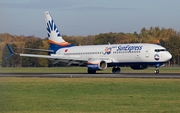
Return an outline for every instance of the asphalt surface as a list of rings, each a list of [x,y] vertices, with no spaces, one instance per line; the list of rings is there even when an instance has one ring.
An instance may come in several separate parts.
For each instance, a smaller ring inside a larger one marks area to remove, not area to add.
[[[166,73],[168,74],[162,73],[158,74],[146,73],[122,73],[118,74],[102,73],[94,74],[78,73],[47,73],[49,74],[43,73],[0,73],[0,77],[37,77],[54,78],[170,78],[168,79],[174,78],[178,78],[179,80],[180,76],[180,73]]]

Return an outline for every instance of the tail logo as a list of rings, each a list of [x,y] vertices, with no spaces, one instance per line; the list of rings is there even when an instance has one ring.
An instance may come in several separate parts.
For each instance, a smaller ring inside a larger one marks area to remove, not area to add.
[[[53,20],[49,21],[47,23],[47,31],[48,37],[52,36],[50,35],[54,33],[51,32],[53,32],[58,36],[56,37],[60,37],[61,36]]]

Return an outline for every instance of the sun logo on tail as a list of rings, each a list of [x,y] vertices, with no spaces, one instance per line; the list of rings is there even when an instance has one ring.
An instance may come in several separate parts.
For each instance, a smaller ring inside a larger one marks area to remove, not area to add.
[[[47,23],[47,33],[49,38],[52,34],[54,36],[55,34],[58,38],[59,37],[61,36],[53,20],[49,21]]]

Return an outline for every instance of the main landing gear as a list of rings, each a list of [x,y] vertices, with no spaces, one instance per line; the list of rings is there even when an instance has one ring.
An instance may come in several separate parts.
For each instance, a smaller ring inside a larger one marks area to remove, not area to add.
[[[121,69],[120,68],[116,66],[117,67],[113,67],[112,69],[112,73],[120,73]]]
[[[96,70],[90,69],[86,70],[88,71],[88,74],[95,74],[96,72]]]

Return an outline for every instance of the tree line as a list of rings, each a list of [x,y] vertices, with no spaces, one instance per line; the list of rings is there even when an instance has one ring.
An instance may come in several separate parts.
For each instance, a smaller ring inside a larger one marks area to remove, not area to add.
[[[124,32],[115,33],[111,32],[107,33],[101,33],[97,35],[79,36],[71,36],[63,35],[64,40],[71,43],[75,45],[91,45],[108,44],[108,43],[112,44],[116,44],[137,43],[157,43],[158,40],[163,47],[167,48],[170,53],[171,53],[173,57],[170,61],[166,63],[166,66],[176,66],[180,64],[180,36],[180,32],[178,32],[171,28],[165,29],[167,28],[151,27],[149,29],[143,28],[141,29],[140,33],[135,32],[133,33],[122,33]],[[62,66],[66,65],[62,63],[58,63],[54,65],[53,65],[52,61],[47,60],[49,59],[37,58],[21,57],[17,55],[15,55],[7,60],[5,59],[8,55],[9,53],[5,44],[4,41],[7,41],[16,53],[44,54],[48,54],[48,53],[36,51],[25,50],[19,48],[29,48],[44,49],[48,49],[49,47],[48,41],[47,38],[41,38],[33,36],[29,36],[19,35],[21,36],[12,35],[8,33],[3,33],[5,34],[0,34],[0,63],[2,67],[47,67],[58,66]]]

